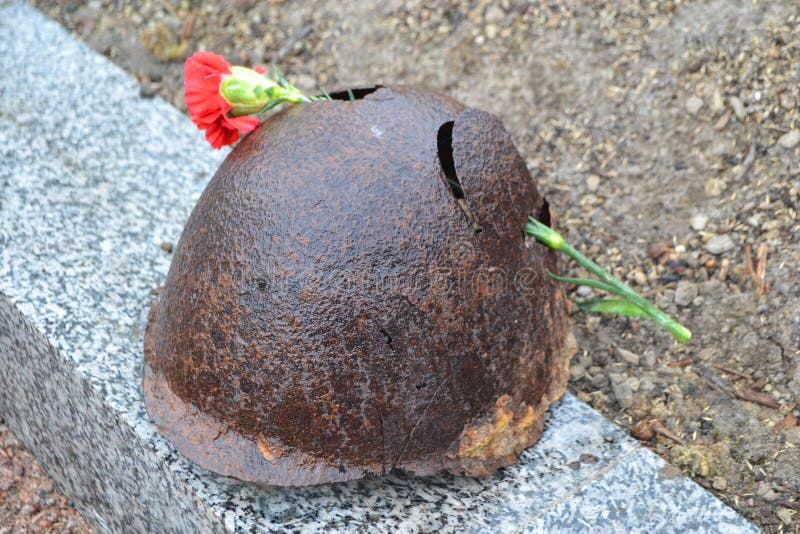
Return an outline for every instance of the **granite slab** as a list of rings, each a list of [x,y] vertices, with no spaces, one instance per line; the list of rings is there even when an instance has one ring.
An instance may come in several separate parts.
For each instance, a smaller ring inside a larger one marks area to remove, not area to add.
[[[732,510],[698,485],[688,481],[685,477],[672,475],[669,470],[664,471],[665,462],[658,456],[645,449],[638,449],[628,454],[616,464],[605,469],[601,476],[589,481],[567,499],[562,499],[544,512],[534,515],[521,531],[530,533],[563,531],[567,524],[570,531],[592,531],[596,525],[603,525],[603,530],[613,532],[640,531],[670,533],[705,532],[711,530],[718,532],[741,532],[743,520]],[[654,505],[647,495],[659,495],[664,503],[681,503],[680,507],[671,504],[669,513],[664,513],[664,507]],[[709,524],[706,518],[715,518],[715,524]]]
[[[171,257],[159,247],[163,241],[176,242],[193,204],[226,153],[212,151],[188,119],[161,99],[140,97],[138,84],[120,69],[70,36],[61,27],[21,1],[0,2],[0,202],[0,414],[90,522],[101,532],[484,532],[622,530],[642,531],[749,532],[759,531],[686,477],[664,478],[662,461],[570,393],[550,409],[542,441],[525,453],[519,463],[486,480],[441,476],[418,478],[399,473],[384,478],[293,489],[255,486],[216,476],[188,462],[156,433],[144,410],[141,391],[142,337],[153,290],[163,282]]]

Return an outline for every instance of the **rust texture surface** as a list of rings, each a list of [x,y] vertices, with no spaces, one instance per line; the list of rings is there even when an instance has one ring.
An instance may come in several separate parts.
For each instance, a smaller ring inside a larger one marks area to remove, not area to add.
[[[209,184],[186,224],[162,292],[151,309],[145,340],[144,394],[148,411],[161,432],[188,458],[215,472],[245,480],[278,485],[303,485],[352,479],[400,468],[424,475],[442,470],[482,477],[511,462],[541,435],[544,409],[565,390],[570,336],[564,292],[544,272],[556,269],[555,253],[523,237],[528,214],[549,220],[549,213],[510,137],[497,118],[432,92],[400,87],[378,89],[353,102],[336,100],[294,107],[273,115],[234,149]],[[448,177],[441,160],[451,156],[456,176]],[[442,125],[453,121],[451,138],[441,139]],[[452,181],[458,180],[464,198],[457,198]]]

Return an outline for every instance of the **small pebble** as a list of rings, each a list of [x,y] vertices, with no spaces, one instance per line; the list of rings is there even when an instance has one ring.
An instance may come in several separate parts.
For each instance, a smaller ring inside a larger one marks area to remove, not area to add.
[[[157,91],[155,87],[150,84],[145,83],[140,85],[140,89],[139,93],[141,98],[152,98],[156,95]]]
[[[586,370],[582,365],[578,364],[570,365],[570,376],[573,381],[579,380],[586,374]]]
[[[640,381],[640,386],[639,388],[642,392],[647,393],[651,392],[655,388],[655,384],[647,377],[642,377]]]
[[[763,481],[758,484],[756,491],[756,495],[762,500],[766,502],[772,502],[776,500],[778,496],[776,492],[773,490],[768,482]]]
[[[705,243],[705,248],[709,253],[717,255],[728,251],[734,248],[735,246],[734,242],[728,234],[714,235],[709,241]]]
[[[742,102],[739,98],[735,96],[731,96],[729,99],[729,103],[737,119],[742,123],[745,119],[747,114],[744,106]]]
[[[675,292],[674,300],[677,305],[682,306],[689,306],[697,296],[698,292],[698,288],[696,284],[692,282],[684,280],[678,282]]]
[[[706,183],[704,188],[707,195],[712,196],[719,196],[722,192],[724,188],[724,183],[721,179],[715,178],[709,178]]]
[[[625,382],[631,387],[632,391],[636,392],[639,391],[640,387],[640,381],[637,377],[633,376],[627,378]]]
[[[590,383],[597,388],[602,388],[608,385],[608,377],[602,372],[590,376]]]
[[[715,89],[714,93],[713,93],[710,106],[713,113],[716,114],[724,110],[724,100],[721,93],[719,89]]]
[[[596,332],[597,328],[599,325],[601,319],[599,315],[592,314],[585,318],[585,323],[588,333],[592,333]]]
[[[618,383],[612,383],[612,390],[619,404],[624,408],[630,407],[633,403],[633,389],[630,383],[626,382]]]
[[[717,476],[713,480],[712,484],[713,488],[718,490],[720,491],[724,491],[727,487],[727,480],[722,477]]]
[[[622,348],[617,348],[617,351],[621,358],[628,363],[634,366],[638,366],[640,361],[640,356],[635,353]]]
[[[592,174],[588,177],[586,181],[587,189],[591,192],[596,192],[599,186],[600,182],[600,176]]]
[[[704,103],[702,99],[696,96],[691,96],[686,102],[686,109],[689,114],[696,116],[699,112],[702,107],[703,107]]]
[[[704,215],[698,214],[691,217],[690,221],[690,225],[692,229],[698,232],[703,231],[707,224],[709,218]]]
[[[777,510],[776,514],[782,523],[788,525],[792,523],[794,512],[790,508],[781,507]]]
[[[795,129],[783,135],[779,138],[778,143],[783,147],[787,149],[792,149],[800,143],[800,130]]]
[[[485,18],[486,22],[491,23],[497,24],[504,20],[505,16],[505,13],[501,7],[497,5],[493,4],[488,7],[485,13]]]
[[[584,297],[588,297],[592,295],[593,293],[592,288],[591,288],[587,286],[579,286],[576,292],[579,296]]]
[[[672,248],[672,244],[668,241],[659,241],[650,244],[648,248],[648,252],[651,258],[656,259],[669,252]]]
[[[669,295],[665,295],[666,292],[656,295],[655,299],[655,303],[657,307],[663,310],[668,309],[671,301],[672,300]]]

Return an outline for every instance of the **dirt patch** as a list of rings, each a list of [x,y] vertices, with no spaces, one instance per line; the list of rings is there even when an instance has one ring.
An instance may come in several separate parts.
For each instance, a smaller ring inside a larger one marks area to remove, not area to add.
[[[745,0],[626,2],[554,0],[521,7],[511,2],[438,3],[435,10],[422,2],[347,3],[220,1],[198,4],[147,0],[135,8],[115,2],[33,2],[142,81],[143,98],[158,94],[182,109],[181,58],[199,48],[212,49],[244,65],[275,62],[305,92],[394,83],[421,84],[448,92],[469,104],[500,115],[549,199],[559,226],[572,242],[691,327],[696,336],[690,345],[679,346],[648,322],[574,314],[580,350],[573,361],[571,388],[584,400],[636,434],[650,447],[768,532],[800,532],[800,430],[797,420],[800,397],[800,225],[798,221],[800,140],[800,5],[792,0]],[[572,298],[591,298],[591,292],[578,288]]]
[[[41,469],[31,454],[25,450],[11,434],[0,418],[0,534],[21,533],[48,534],[52,533],[69,534],[87,533],[91,531],[83,519],[63,496],[59,495],[53,483]]]

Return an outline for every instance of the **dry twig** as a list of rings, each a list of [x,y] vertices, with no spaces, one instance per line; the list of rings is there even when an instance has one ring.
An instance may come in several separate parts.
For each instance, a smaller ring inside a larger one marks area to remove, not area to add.
[[[769,288],[765,281],[766,267],[768,248],[767,243],[762,243],[758,250],[757,257],[758,265],[756,271],[757,276],[758,296],[761,297],[767,292]]]
[[[729,374],[750,380],[752,380],[752,378],[749,374],[742,372],[721,364],[715,363],[710,364],[716,368]]]
[[[733,396],[734,387],[731,383],[718,375],[708,367],[700,363],[695,367],[695,371],[709,384],[709,386],[730,396]]]
[[[275,65],[281,62],[288,54],[296,44],[313,32],[313,27],[310,25],[304,25],[282,46],[272,59],[271,64]]]
[[[714,129],[717,131],[721,131],[726,126],[730,119],[732,115],[733,111],[729,109],[725,111],[725,112],[714,125]]]
[[[734,391],[735,396],[740,399],[752,402],[768,407],[777,409],[781,406],[768,394],[756,391],[749,388],[742,388]]]
[[[650,419],[642,419],[631,428],[631,434],[638,439],[645,441],[651,440],[655,433],[681,444],[686,443],[680,437],[666,428],[661,420],[656,418],[652,418]]]
[[[667,438],[680,444],[684,444],[686,442],[675,434],[669,430],[658,420],[654,420],[652,426],[654,432]]]
[[[777,433],[782,431],[785,429],[789,429],[794,427],[798,425],[798,420],[796,416],[790,412],[779,422],[773,426],[773,431]]]
[[[751,247],[748,243],[744,248],[744,252],[746,263],[746,265],[752,279],[756,282],[757,275],[754,266],[752,256],[752,251]]]
[[[746,245],[744,251],[748,271],[753,281],[757,288],[757,293],[759,297],[763,296],[766,292],[768,288],[764,281],[767,253],[768,249],[766,244],[762,244],[758,249],[757,258],[757,264],[754,266],[752,255],[752,250],[750,245]]]
[[[729,263],[730,263],[728,258],[723,258],[721,265],[719,276],[722,281],[726,281],[728,273],[729,267]]]

